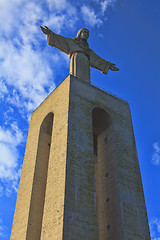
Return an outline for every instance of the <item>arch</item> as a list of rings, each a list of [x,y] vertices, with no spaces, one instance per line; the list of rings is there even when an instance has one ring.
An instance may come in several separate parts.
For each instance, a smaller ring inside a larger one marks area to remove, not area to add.
[[[52,132],[54,115],[50,112],[44,119],[42,123],[40,128],[38,144],[36,160],[34,175],[32,191],[29,216],[28,223],[26,240],[30,240],[32,239],[36,240],[40,240],[42,223],[43,214],[45,198],[46,187],[47,177],[49,158],[51,144]]]
[[[104,240],[115,239],[113,235],[112,236],[112,231],[115,227],[113,221],[114,223],[114,211],[113,196],[115,192],[114,187],[112,176],[114,175],[113,164],[113,144],[114,146],[113,139],[113,123],[110,114],[103,109],[98,107],[95,107],[92,112],[92,119],[93,141],[94,154],[95,164],[95,178],[96,200],[96,210],[97,214],[98,232],[98,239]]]
[[[92,129],[93,133],[94,149],[94,154],[97,155],[97,139],[99,135],[100,137],[101,133],[102,133],[110,126],[110,122],[111,122],[109,114],[103,109],[98,107],[97,107],[92,110]]]

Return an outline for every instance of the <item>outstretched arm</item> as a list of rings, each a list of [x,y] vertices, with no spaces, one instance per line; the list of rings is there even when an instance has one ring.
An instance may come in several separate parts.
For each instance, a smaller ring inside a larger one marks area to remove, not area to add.
[[[53,46],[65,53],[68,54],[70,54],[70,50],[72,45],[73,45],[73,39],[67,38],[57,34],[52,31],[46,26],[44,27],[40,26],[41,29],[43,33],[47,35],[47,41],[50,46]]]
[[[119,70],[115,65],[115,64],[105,60],[98,56],[95,52],[91,50],[90,55],[90,61],[91,67],[95,68],[101,71],[102,73],[107,74],[109,69],[113,71],[117,71]]]
[[[110,63],[109,69],[113,71],[118,71],[119,70],[115,65],[114,63]]]

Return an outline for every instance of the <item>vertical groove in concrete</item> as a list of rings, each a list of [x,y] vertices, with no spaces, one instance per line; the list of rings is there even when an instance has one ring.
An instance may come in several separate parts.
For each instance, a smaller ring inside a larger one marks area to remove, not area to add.
[[[33,184],[32,191],[30,206],[29,216],[28,223],[27,231],[26,240],[40,240],[41,231],[44,206],[46,187],[47,178],[48,166],[50,150],[51,140],[52,135],[53,117],[53,113],[49,113],[45,118],[42,123],[40,130],[39,136],[39,140],[37,152],[36,164],[35,168]]]
[[[106,240],[113,239],[122,240],[122,225],[121,221],[119,197],[118,184],[116,180],[117,176],[116,165],[114,153],[114,145],[113,126],[113,122],[110,115],[102,108],[94,108],[92,112],[93,124],[94,145],[95,163],[95,171],[96,191],[97,207],[98,229],[98,239],[102,240]]]
[[[44,212],[42,226],[41,240],[48,240],[52,239],[57,240],[62,240],[63,238],[64,220],[63,222],[64,216],[65,195],[66,177],[67,146],[68,122],[68,115],[70,88],[70,75],[66,80],[61,83],[57,89],[51,94],[50,105],[54,110],[54,116],[53,133],[48,170],[46,193],[45,199]]]

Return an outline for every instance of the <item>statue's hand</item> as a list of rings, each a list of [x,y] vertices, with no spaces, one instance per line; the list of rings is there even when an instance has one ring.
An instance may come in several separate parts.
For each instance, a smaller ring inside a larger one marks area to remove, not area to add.
[[[115,65],[114,63],[110,63],[110,65],[109,69],[111,69],[113,71],[118,71],[119,70]]]
[[[51,30],[46,26],[44,27],[40,26],[41,29],[43,33],[46,33],[44,34],[49,35]]]

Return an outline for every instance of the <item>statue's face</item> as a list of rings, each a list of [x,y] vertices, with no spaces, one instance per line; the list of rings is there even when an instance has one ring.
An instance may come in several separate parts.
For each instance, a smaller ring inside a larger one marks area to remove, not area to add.
[[[89,31],[87,29],[83,29],[81,33],[80,38],[85,40],[86,39],[87,40],[89,36]]]

